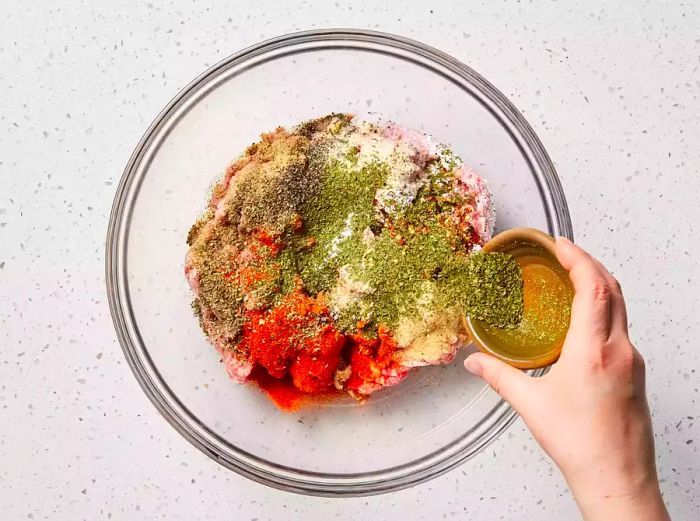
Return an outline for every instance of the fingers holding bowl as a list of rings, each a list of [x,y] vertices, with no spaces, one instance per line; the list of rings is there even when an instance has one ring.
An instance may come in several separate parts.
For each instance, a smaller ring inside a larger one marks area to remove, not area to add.
[[[575,346],[585,349],[584,356],[598,358],[602,351],[610,344],[610,339],[627,339],[627,315],[623,294],[619,283],[601,263],[584,250],[565,238],[558,238],[556,248],[557,258],[568,272],[575,290],[572,306],[571,322],[568,337],[579,337],[591,339],[588,341],[566,342],[564,351]]]
[[[568,272],[575,291],[572,306],[572,313],[569,334],[586,334],[605,339],[609,337],[611,320],[611,300],[610,289],[606,280],[592,257],[586,252],[567,239],[561,237],[557,239],[556,248],[557,259]]]

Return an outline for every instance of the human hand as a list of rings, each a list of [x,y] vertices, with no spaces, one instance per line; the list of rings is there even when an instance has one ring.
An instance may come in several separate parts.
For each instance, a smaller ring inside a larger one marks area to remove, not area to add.
[[[557,259],[568,272],[575,289],[570,326],[559,360],[546,375],[536,379],[484,353],[476,353],[466,358],[465,367],[472,373],[481,377],[519,413],[539,444],[560,468],[586,520],[669,520],[660,494],[655,464],[652,427],[645,391],[644,360],[629,340],[625,304],[619,284],[599,262],[567,239],[559,238],[556,244]]]

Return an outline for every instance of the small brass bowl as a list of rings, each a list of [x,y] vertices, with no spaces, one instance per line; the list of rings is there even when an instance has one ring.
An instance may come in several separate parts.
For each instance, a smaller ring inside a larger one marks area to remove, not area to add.
[[[468,335],[480,351],[490,354],[519,369],[533,369],[551,365],[559,358],[568,328],[573,290],[567,273],[556,259],[554,238],[544,232],[530,228],[514,228],[498,234],[483,246],[483,251],[508,253],[514,256],[523,270],[523,286],[525,305],[523,320],[519,326],[513,329],[499,329],[467,316],[464,320]]]

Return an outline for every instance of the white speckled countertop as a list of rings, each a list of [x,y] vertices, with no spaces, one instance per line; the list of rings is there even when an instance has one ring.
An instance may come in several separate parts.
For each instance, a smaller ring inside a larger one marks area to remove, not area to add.
[[[612,1],[566,2],[408,2],[400,9],[378,1],[328,2],[184,2],[5,1],[0,24],[0,509],[2,519],[243,519],[577,519],[577,510],[563,480],[520,421],[478,457],[442,477],[412,489],[376,497],[339,500],[304,497],[264,488],[224,469],[191,446],[161,418],[132,377],[115,337],[104,291],[104,239],[112,198],[124,164],[150,121],[179,89],[210,65],[245,46],[282,33],[311,28],[339,26],[379,29],[418,39],[458,57],[488,78],[524,112],[555,161],[568,199],[577,240],[602,258],[621,280],[628,296],[633,336],[646,359],[662,489],[674,519],[700,519],[700,410],[698,384],[700,376],[700,226],[700,10],[691,2],[654,1],[621,3]]]

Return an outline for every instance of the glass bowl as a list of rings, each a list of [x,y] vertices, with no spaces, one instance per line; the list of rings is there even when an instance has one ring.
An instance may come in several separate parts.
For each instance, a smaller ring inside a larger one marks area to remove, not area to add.
[[[550,159],[530,126],[503,95],[473,70],[442,52],[399,36],[358,30],[318,30],[282,36],[243,50],[209,69],[180,92],[157,117],[135,149],[118,187],[109,224],[106,254],[107,291],[115,327],[126,358],[143,390],[167,421],[195,446],[223,465],[258,482],[293,492],[332,496],[375,494],[407,487],[446,472],[478,453],[508,427],[515,417],[514,411],[484,384],[463,370],[464,351],[452,365],[419,369],[398,386],[377,393],[363,406],[348,398],[304,408],[295,413],[281,412],[256,387],[235,384],[226,374],[215,349],[209,345],[190,308],[191,296],[183,272],[187,230],[205,207],[208,189],[229,163],[263,132],[333,112],[377,113],[404,126],[425,132],[449,146],[489,182],[497,210],[497,230],[523,225],[572,238],[572,230],[564,195]]]

